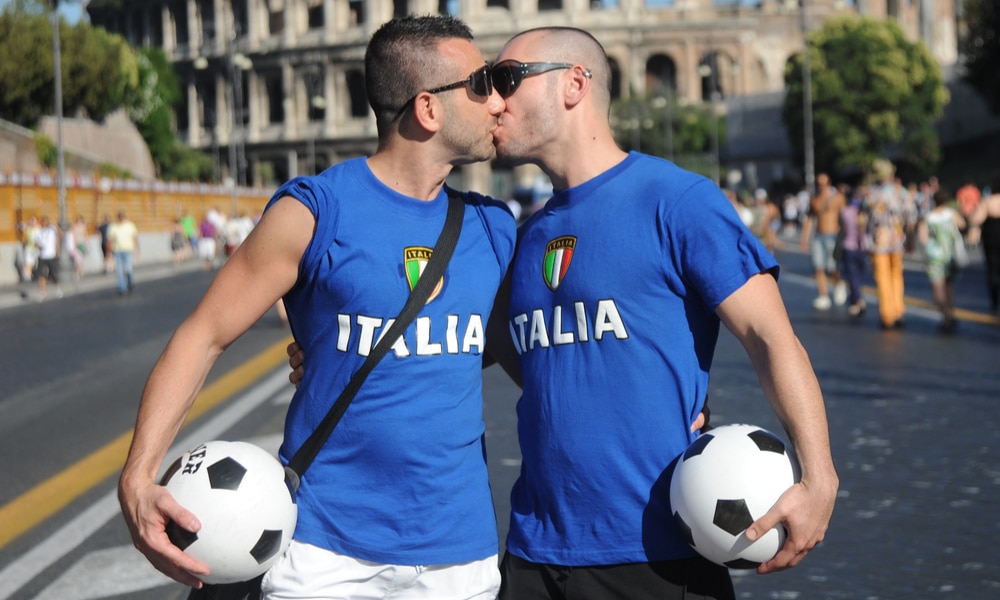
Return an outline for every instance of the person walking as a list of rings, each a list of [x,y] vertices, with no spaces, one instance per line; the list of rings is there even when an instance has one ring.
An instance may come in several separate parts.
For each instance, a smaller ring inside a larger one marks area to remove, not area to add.
[[[153,480],[215,359],[283,296],[294,337],[314,359],[288,408],[280,459],[286,463],[303,444],[407,300],[411,283],[406,255],[425,257],[442,230],[449,202],[444,184],[454,166],[494,158],[493,135],[504,101],[493,91],[489,69],[466,24],[449,16],[403,17],[382,25],[372,36],[364,59],[367,96],[376,116],[378,148],[373,155],[344,161],[316,176],[295,178],[277,189],[257,226],[218,272],[202,300],[174,334],[154,368],[142,396],[132,446],[119,482],[119,497],[133,540],[154,566],[177,581],[200,588],[208,567],[169,544],[163,529],[169,520],[195,532],[199,522]],[[350,408],[303,477],[297,493],[298,522],[291,546],[262,579],[263,598],[375,598],[452,600],[495,599],[499,585],[497,527],[483,450],[482,379],[485,322],[514,251],[516,224],[504,203],[467,193],[461,235],[440,287],[353,398]]]
[[[847,295],[848,314],[853,317],[861,317],[865,312],[867,307],[862,291],[863,280],[868,258],[868,252],[865,233],[866,229],[865,214],[862,209],[867,190],[867,186],[863,186],[850,196],[850,201],[840,211],[839,219],[842,253],[842,276],[847,285],[848,297]]]
[[[997,313],[1000,309],[1000,177],[991,184],[992,193],[981,200],[969,216],[968,223],[967,242],[974,246],[981,243],[984,256],[988,297],[991,311]]]
[[[924,250],[927,260],[926,272],[932,287],[934,300],[942,316],[938,329],[945,334],[953,332],[957,324],[954,315],[954,281],[961,267],[956,251],[956,244],[965,244],[960,230],[965,229],[966,221],[960,212],[951,206],[954,201],[946,187],[936,191],[933,198],[934,206],[918,224],[917,238]]]
[[[140,250],[137,227],[132,221],[128,219],[124,211],[118,211],[117,220],[108,227],[108,244],[114,258],[117,281],[117,289],[119,295],[131,294],[135,288],[134,273],[134,261]]]
[[[59,285],[59,268],[61,235],[58,227],[50,221],[48,217],[43,215],[40,220],[40,224],[33,234],[33,243],[37,251],[37,270],[36,274],[39,293],[39,300],[44,300],[47,295],[48,285],[50,281],[56,286],[56,293],[58,297],[62,297],[62,291]]]
[[[888,160],[878,159],[873,163],[870,173],[872,181],[863,207],[866,221],[866,243],[870,251],[877,292],[880,324],[883,329],[897,329],[905,326],[904,275],[903,256],[912,241],[912,236],[916,221],[916,207],[904,196],[903,191],[895,180],[895,167]]]
[[[103,273],[107,274],[113,271],[114,265],[114,258],[108,234],[112,223],[110,215],[105,214],[100,225],[98,227],[98,232],[100,236],[100,241],[103,260]]]
[[[832,305],[842,306],[848,299],[847,285],[842,281],[835,253],[840,231],[840,213],[847,203],[844,195],[831,182],[829,175],[821,172],[817,177],[817,194],[811,199],[809,212],[803,225],[800,243],[802,250],[810,252],[817,289],[817,296],[813,301],[813,307],[819,310],[829,310]]]

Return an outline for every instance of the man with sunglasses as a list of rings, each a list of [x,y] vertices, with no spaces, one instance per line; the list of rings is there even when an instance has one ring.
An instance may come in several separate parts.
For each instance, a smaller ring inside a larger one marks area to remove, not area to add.
[[[175,333],[152,371],[143,394],[131,449],[119,483],[120,503],[134,542],[156,568],[179,582],[201,589],[208,568],[171,544],[165,532],[168,521],[195,532],[201,524],[154,481],[169,448],[217,357],[283,296],[295,340],[315,358],[289,405],[280,457],[286,463],[312,432],[404,304],[410,292],[408,249],[425,256],[441,233],[449,200],[443,185],[453,166],[491,159],[495,153],[492,134],[503,106],[467,25],[454,18],[406,17],[385,23],[372,37],[365,56],[367,93],[378,123],[378,149],[372,156],[344,161],[316,176],[295,178],[277,190],[256,228],[217,275],[201,302]],[[298,522],[293,542],[282,559],[265,576],[261,585],[264,598],[495,599],[499,585],[497,528],[483,450],[481,369],[485,345],[484,332],[496,292],[512,257],[516,232],[512,215],[502,202],[466,193],[462,232],[440,288],[361,387],[340,424],[302,478],[297,497]]]
[[[556,191],[547,204],[520,227],[516,255],[488,331],[489,351],[524,388],[517,408],[523,467],[511,495],[511,519],[502,570],[501,600],[562,600],[734,598],[728,570],[696,556],[675,524],[668,504],[672,463],[695,438],[689,429],[703,407],[721,321],[744,345],[767,397],[795,447],[802,467],[802,479],[745,533],[751,540],[782,523],[790,533],[778,556],[758,568],[760,574],[793,567],[825,536],[839,483],[831,457],[824,402],[807,354],[792,330],[776,282],[778,264],[739,220],[717,185],[659,158],[622,151],[615,143],[609,123],[611,69],[604,48],[587,32],[568,28],[542,28],[517,35],[503,47],[492,70],[494,87],[507,103],[494,136],[499,160],[514,164],[535,163],[550,177]]]

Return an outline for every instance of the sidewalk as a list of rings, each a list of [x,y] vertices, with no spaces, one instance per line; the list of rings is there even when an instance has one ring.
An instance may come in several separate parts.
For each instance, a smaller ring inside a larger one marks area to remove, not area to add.
[[[72,281],[73,273],[66,265],[61,265],[59,289],[63,292],[62,299],[93,291],[104,290],[112,291],[117,289],[117,278],[114,272],[104,274],[99,272],[86,274],[78,281]],[[202,269],[202,262],[193,257],[178,265],[174,265],[171,260],[163,261],[137,262],[134,267],[134,274],[137,286],[146,282]],[[32,281],[0,286],[0,310],[23,305],[42,302],[39,295],[37,282]],[[60,300],[55,286],[50,283],[45,303]]]

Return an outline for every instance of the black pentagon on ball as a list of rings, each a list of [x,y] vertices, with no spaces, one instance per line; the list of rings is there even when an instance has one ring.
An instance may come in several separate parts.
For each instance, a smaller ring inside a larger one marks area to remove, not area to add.
[[[197,533],[187,530],[178,525],[175,521],[170,520],[165,527],[166,532],[171,543],[183,551],[198,539]]]
[[[784,454],[785,450],[785,445],[778,437],[764,430],[757,429],[747,435],[753,441],[760,451],[765,452],[773,452],[779,454]]]
[[[695,547],[695,543],[691,527],[687,524],[678,512],[674,512],[674,519],[683,537],[691,547]]]
[[[231,457],[226,457],[207,467],[207,472],[211,489],[237,490],[240,486],[242,479],[248,470]]]
[[[711,434],[707,433],[700,436],[688,447],[683,456],[683,461],[689,460],[691,457],[701,455],[707,445],[715,437]]]
[[[251,555],[260,565],[272,557],[280,550],[282,538],[282,530],[264,530],[255,545],[250,551]]]
[[[746,504],[745,500],[741,499],[730,500],[724,499],[719,499],[716,503],[716,509],[713,518],[713,524],[730,534],[736,536],[743,532],[752,524],[754,520]]]

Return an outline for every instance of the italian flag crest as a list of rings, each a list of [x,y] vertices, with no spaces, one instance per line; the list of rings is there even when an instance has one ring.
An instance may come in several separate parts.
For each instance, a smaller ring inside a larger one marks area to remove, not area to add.
[[[546,284],[553,292],[557,289],[564,278],[571,262],[577,240],[576,236],[561,236],[548,242],[544,256],[542,273]]]
[[[406,247],[404,250],[404,267],[410,291],[412,292],[425,268],[433,252],[432,248],[422,247]],[[428,303],[438,296],[443,286],[443,276],[432,291],[427,301]]]

